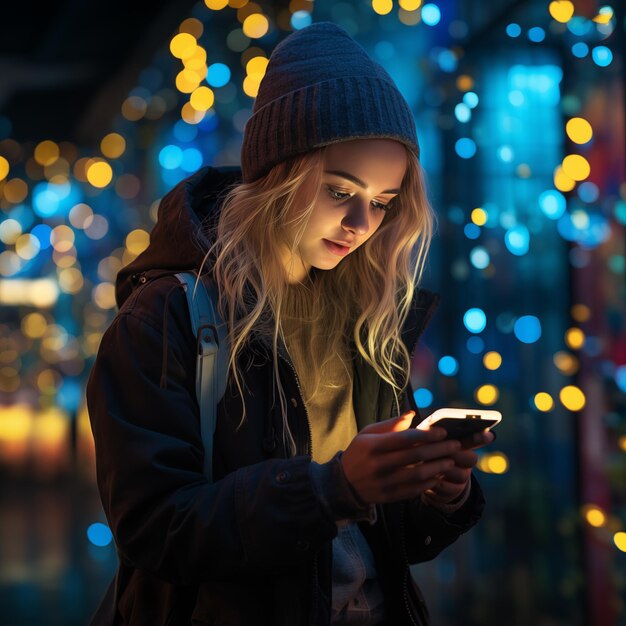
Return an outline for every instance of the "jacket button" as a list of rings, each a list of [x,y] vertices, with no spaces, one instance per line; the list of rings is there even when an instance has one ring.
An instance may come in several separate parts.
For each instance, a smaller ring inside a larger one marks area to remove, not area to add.
[[[309,549],[310,545],[309,541],[305,540],[299,540],[296,542],[296,546],[298,550],[305,551]]]
[[[298,402],[297,402],[296,398],[292,397],[290,401],[291,401],[292,406],[295,408],[298,406]]]
[[[427,536],[424,541],[424,543],[426,546],[430,545],[431,541],[432,541],[431,536]]]
[[[282,471],[277,474],[275,478],[277,483],[283,483],[287,482],[290,478],[290,473],[287,471]]]

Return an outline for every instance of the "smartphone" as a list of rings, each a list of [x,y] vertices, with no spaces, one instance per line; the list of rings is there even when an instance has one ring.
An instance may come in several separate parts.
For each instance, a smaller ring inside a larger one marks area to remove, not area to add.
[[[490,429],[496,426],[501,420],[502,416],[500,411],[480,409],[446,408],[442,408],[437,410],[415,426],[417,429],[426,430],[433,425],[444,428],[447,432],[447,439],[462,439],[475,433]]]

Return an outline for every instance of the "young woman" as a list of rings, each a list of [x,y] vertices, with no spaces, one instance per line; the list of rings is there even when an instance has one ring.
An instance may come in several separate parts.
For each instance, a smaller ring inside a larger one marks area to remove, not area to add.
[[[471,441],[446,440],[444,429],[418,430],[410,426],[417,411],[409,378],[411,356],[439,298],[418,286],[432,231],[433,216],[425,192],[414,123],[408,105],[387,73],[341,28],[324,21],[291,34],[274,49],[244,134],[240,167],[205,167],[163,197],[149,248],[117,275],[118,314],[103,337],[86,393],[96,448],[98,486],[120,559],[117,575],[92,623],[147,625],[412,625],[429,624],[428,613],[408,565],[431,559],[477,522],[485,502],[472,470],[478,458],[472,449],[490,443],[494,435],[484,432]],[[186,297],[173,272],[192,269],[218,286],[221,313],[230,331],[229,385],[219,404],[212,463],[214,483],[205,479],[195,384],[196,338],[192,335]]]

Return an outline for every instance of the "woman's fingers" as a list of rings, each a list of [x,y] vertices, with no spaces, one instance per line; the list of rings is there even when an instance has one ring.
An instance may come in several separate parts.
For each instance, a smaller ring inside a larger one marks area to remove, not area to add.
[[[425,443],[415,446],[390,452],[380,456],[378,461],[380,469],[383,473],[394,471],[398,468],[416,465],[423,462],[445,457],[452,458],[453,454],[460,450],[460,442],[453,440],[445,440],[440,442],[430,443]]]

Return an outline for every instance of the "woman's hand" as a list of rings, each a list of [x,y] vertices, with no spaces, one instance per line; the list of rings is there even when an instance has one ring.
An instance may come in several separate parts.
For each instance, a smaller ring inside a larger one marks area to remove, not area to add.
[[[429,503],[435,506],[449,504],[458,499],[463,494],[471,477],[471,472],[479,457],[472,450],[492,443],[495,438],[495,434],[489,431],[483,431],[461,441],[461,449],[452,455],[454,466],[443,472],[438,476],[439,480],[436,485],[428,489],[424,493]]]
[[[410,428],[414,412],[410,411],[398,417],[369,425],[357,434],[342,455],[343,470],[349,482],[363,502],[370,504],[391,502],[415,498],[427,490],[435,488],[441,481],[442,476],[461,476],[453,473],[456,468],[455,454],[461,454],[461,442],[454,440],[444,440],[446,433],[443,428],[433,427],[426,431]],[[470,461],[459,457],[459,463],[466,463]]]

